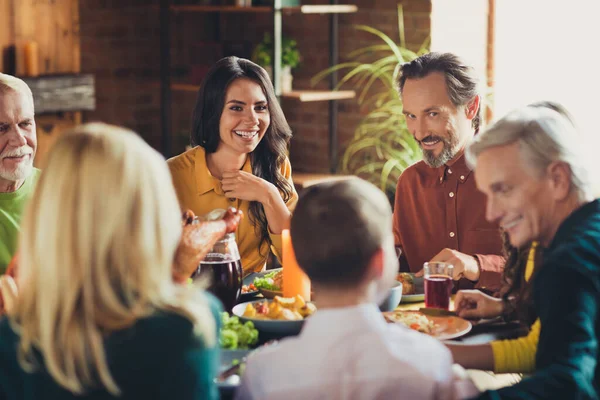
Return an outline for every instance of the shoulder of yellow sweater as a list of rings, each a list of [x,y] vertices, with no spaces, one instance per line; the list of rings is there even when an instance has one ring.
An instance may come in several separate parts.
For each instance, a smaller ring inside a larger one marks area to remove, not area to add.
[[[204,148],[197,146],[189,150],[188,150],[181,154],[173,157],[167,160],[167,164],[171,170],[179,170],[188,168],[194,165],[196,156],[198,152],[204,152]]]

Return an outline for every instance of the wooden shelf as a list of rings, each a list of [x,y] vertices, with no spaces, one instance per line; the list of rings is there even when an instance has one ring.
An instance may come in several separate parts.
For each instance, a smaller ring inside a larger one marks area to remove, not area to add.
[[[197,92],[199,91],[200,85],[189,84],[177,83],[173,83],[169,86],[171,86],[171,90],[176,91]]]
[[[291,92],[282,93],[282,97],[287,98],[291,98],[296,99],[302,102],[324,101],[335,100],[350,99],[354,98],[356,94],[355,91],[350,90],[336,91],[326,91],[304,90],[295,90]]]
[[[263,6],[250,6],[246,7],[238,6],[212,6],[190,5],[180,5],[178,6],[171,6],[171,10],[175,12],[213,12],[236,13],[269,13],[273,11],[273,7]],[[286,13],[292,13],[299,12],[303,14],[310,14],[353,13],[357,12],[358,7],[354,5],[303,5],[305,6],[293,7],[283,7],[282,11]]]
[[[299,189],[308,187],[323,182],[341,180],[353,177],[353,175],[342,175],[319,173],[313,173],[293,172],[292,174],[293,182]]]
[[[96,103],[95,84],[95,77],[91,74],[83,74],[75,73],[71,74],[42,75],[35,77],[21,77],[33,92],[34,105],[36,114],[42,114],[74,111],[95,110]]]
[[[190,5],[182,5],[176,6],[171,6],[171,10],[175,12],[224,12],[229,13],[233,12],[238,13],[244,13],[248,12],[253,13],[265,13],[272,12],[272,8],[267,6],[254,6],[250,7],[234,6],[212,6]]]
[[[355,97],[356,93],[350,90],[346,91],[325,91],[303,90],[296,90],[294,91],[282,93],[282,97],[286,98],[295,99],[304,102],[324,101],[335,100],[351,99]],[[174,91],[195,92],[199,90],[200,86],[198,85],[179,83],[172,83],[170,88]]]
[[[358,11],[358,7],[355,5],[305,5],[300,7],[300,12],[304,14],[314,14],[337,13],[354,13]]]

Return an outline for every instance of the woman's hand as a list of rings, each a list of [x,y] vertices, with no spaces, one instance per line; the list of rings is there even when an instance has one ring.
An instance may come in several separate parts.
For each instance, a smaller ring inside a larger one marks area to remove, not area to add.
[[[228,198],[235,198],[248,201],[257,201],[263,204],[267,202],[271,190],[275,189],[275,186],[261,178],[247,172],[239,170],[227,171],[223,173],[223,177],[221,181],[223,191]]]
[[[201,260],[205,258],[207,254],[217,241],[221,239],[226,233],[234,232],[237,228],[243,216],[242,212],[233,208],[229,208],[221,219],[214,221],[198,221],[191,209],[184,212],[182,220],[183,227],[181,239],[175,255],[172,275],[175,282],[182,283],[186,282],[196,270]]]
[[[455,310],[460,317],[470,319],[489,318],[493,318],[501,315],[503,311],[503,303],[501,299],[490,296],[478,290],[462,290],[457,293],[454,303]]]

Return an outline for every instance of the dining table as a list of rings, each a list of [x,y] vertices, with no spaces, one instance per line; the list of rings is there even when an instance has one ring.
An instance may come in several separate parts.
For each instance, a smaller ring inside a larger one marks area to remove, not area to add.
[[[474,320],[469,321],[471,327],[468,332],[452,339],[442,340],[445,343],[476,344],[485,344],[496,340],[511,339],[526,335],[528,331],[527,327],[515,321],[507,322],[500,318],[491,319],[478,321]],[[488,371],[468,370],[468,375],[476,384],[479,389],[494,389],[503,386],[516,383],[521,377],[514,374],[509,374],[495,375]],[[402,302],[394,309],[401,311],[419,311],[427,307],[424,301],[417,301],[415,302]],[[271,335],[265,332],[260,332],[258,347],[275,340],[279,340],[283,338],[281,335]],[[233,388],[226,388],[220,387],[221,395],[223,399],[232,399],[234,394]],[[262,295],[259,294],[250,298],[239,299],[242,301],[254,301],[262,299]],[[453,295],[450,302],[450,311],[454,311],[454,299],[455,295]],[[246,280],[252,282],[253,277]]]

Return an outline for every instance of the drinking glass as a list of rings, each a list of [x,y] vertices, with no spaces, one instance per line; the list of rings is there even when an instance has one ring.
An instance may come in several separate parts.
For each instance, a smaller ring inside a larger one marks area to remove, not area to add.
[[[445,262],[426,262],[424,265],[424,276],[425,304],[427,308],[438,308],[448,310],[450,303],[450,298],[453,285],[452,277],[453,265]]]
[[[226,310],[230,312],[237,302],[241,294],[243,272],[238,248],[235,238],[235,233],[232,232],[227,234],[213,246],[206,256],[200,263],[195,276],[208,277],[209,281],[208,291],[212,293],[221,300]],[[209,214],[205,219],[212,220],[221,218],[225,211],[220,216],[214,211]]]

